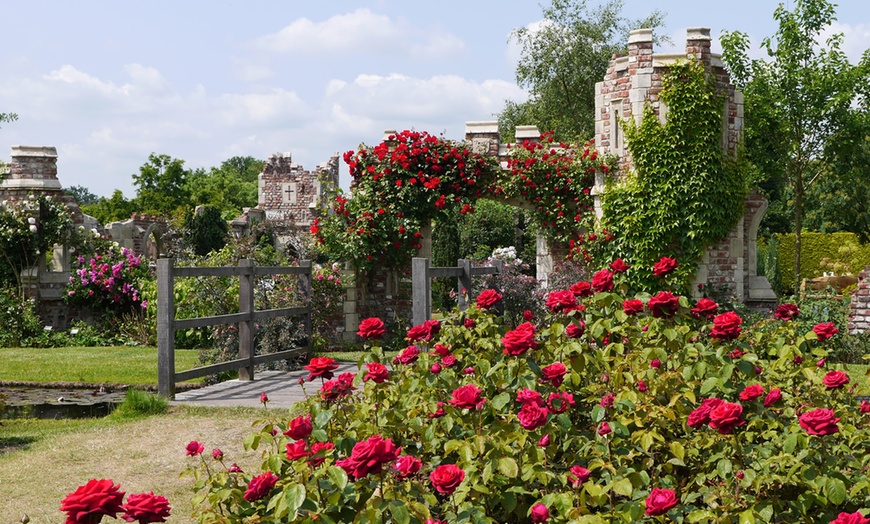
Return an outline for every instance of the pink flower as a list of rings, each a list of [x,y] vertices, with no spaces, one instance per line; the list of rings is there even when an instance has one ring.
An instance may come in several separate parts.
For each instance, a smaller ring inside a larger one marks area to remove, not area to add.
[[[264,392],[260,394],[260,402],[264,404],[265,406],[269,401],[269,399],[266,393]]]
[[[782,400],[782,396],[780,388],[776,388],[771,390],[765,398],[763,402],[764,407],[769,407],[773,405]]]
[[[838,389],[851,382],[847,374],[841,371],[829,371],[822,380],[827,389]]]
[[[860,511],[857,511],[853,513],[847,513],[843,512],[839,513],[837,517],[828,524],[870,524],[870,519],[863,516]]]
[[[638,380],[637,383],[637,387],[638,391],[642,392],[646,392],[648,389],[648,387],[643,380]]]
[[[591,472],[587,469],[578,465],[576,465],[571,467],[567,476],[568,480],[574,487],[578,487],[587,481],[591,477]]]
[[[721,434],[730,434],[733,429],[746,423],[742,416],[743,408],[739,403],[722,402],[710,411],[710,419],[709,426],[717,431]]]
[[[604,422],[601,422],[597,430],[598,435],[602,436],[606,436],[612,432],[612,430],[608,422],[606,421],[602,421]]]
[[[545,434],[540,440],[539,438],[538,445],[540,447],[545,447],[549,445],[551,440],[549,434]]]
[[[585,324],[581,319],[578,324],[574,322],[570,323],[566,328],[566,334],[568,338],[575,339],[581,337],[585,331]]]
[[[521,389],[517,393],[516,401],[522,404],[531,403],[540,404],[543,402],[541,394],[539,392],[526,388]]]
[[[196,456],[201,454],[204,450],[204,445],[199,442],[194,440],[189,442],[186,447],[186,456]]]
[[[219,449],[215,448],[212,452],[213,458],[215,460],[220,461],[223,459],[224,453]]]
[[[570,407],[575,405],[575,402],[573,394],[566,392],[552,392],[547,399],[547,406],[550,412],[556,414],[564,412]]]
[[[533,523],[541,523],[546,522],[549,518],[550,514],[549,510],[546,505],[539,503],[532,506],[530,513],[531,519]]]
[[[613,394],[608,392],[601,398],[600,402],[600,406],[605,408],[609,408],[614,405],[615,397]]]
[[[834,417],[834,411],[830,409],[816,409],[804,413],[799,416],[799,425],[806,430],[808,434],[821,436],[832,434],[839,432],[838,422],[842,419]]]
[[[653,359],[650,363],[650,367],[654,369],[658,369],[660,368],[662,363],[661,362],[659,359]]]
[[[285,448],[286,450],[285,455],[287,459],[291,461],[307,457],[308,455],[307,445],[304,440],[300,440],[295,442],[286,444]]]
[[[674,491],[669,489],[654,488],[645,501],[646,505],[646,516],[656,516],[665,514],[679,503]]]

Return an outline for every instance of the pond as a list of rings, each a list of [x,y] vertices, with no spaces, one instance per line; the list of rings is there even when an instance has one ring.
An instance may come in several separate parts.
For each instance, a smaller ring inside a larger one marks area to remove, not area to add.
[[[102,417],[107,415],[125,399],[124,389],[110,390],[104,388],[92,389],[28,387],[0,387],[0,418],[69,418]]]

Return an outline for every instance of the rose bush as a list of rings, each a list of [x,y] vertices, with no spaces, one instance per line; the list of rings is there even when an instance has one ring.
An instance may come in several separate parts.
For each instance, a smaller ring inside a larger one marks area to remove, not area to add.
[[[309,398],[291,416],[270,409],[244,444],[263,453],[262,471],[243,472],[195,466],[198,515],[203,521],[372,522],[418,523],[433,522],[666,522],[839,522],[870,507],[870,415],[841,374],[816,363],[827,358],[832,340],[771,316],[753,326],[729,316],[717,323],[723,337],[713,338],[715,308],[708,304],[696,315],[688,298],[670,293],[623,295],[622,273],[615,273],[613,290],[581,294],[572,290],[580,308],[555,308],[548,316],[512,328],[491,312],[473,305],[457,317],[443,319],[429,342],[422,337],[391,361],[375,343],[356,375],[348,373],[328,382],[305,383]],[[253,480],[268,472],[278,479],[255,500],[245,500]],[[389,381],[363,380],[374,362],[389,368]],[[285,436],[299,427],[310,416],[312,431],[300,441]],[[309,371],[328,371],[331,364],[317,361]],[[628,300],[640,301],[643,307],[624,310]],[[585,326],[581,333],[568,334],[571,326]],[[591,289],[590,283],[570,288]]]

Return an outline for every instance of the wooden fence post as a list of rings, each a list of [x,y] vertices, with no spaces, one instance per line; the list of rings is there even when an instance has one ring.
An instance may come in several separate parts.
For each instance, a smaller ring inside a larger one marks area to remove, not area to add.
[[[157,260],[157,313],[158,335],[158,391],[159,395],[173,400],[175,391],[175,366],[174,351],[175,347],[174,332],[174,277],[173,273],[174,259],[170,258],[162,258]]]
[[[239,369],[239,380],[254,380],[254,348],[255,324],[253,317],[254,307],[254,280],[253,261],[249,259],[241,259],[238,266],[248,270],[240,275],[239,292],[239,312],[248,314],[246,320],[239,321],[239,359],[247,359],[247,365]]]
[[[313,334],[312,315],[311,311],[312,291],[312,264],[311,260],[300,260],[299,266],[307,269],[306,273],[300,274],[300,288],[305,304],[308,310],[304,315],[305,328],[305,332],[307,343],[309,350],[308,357],[310,358],[313,348],[313,342],[312,338]]]
[[[472,290],[471,260],[466,259],[458,259],[458,265],[462,270],[462,275],[457,278],[458,310],[462,311],[466,310],[468,306],[468,302],[467,298],[471,296]]]
[[[431,310],[431,280],[429,276],[430,259],[416,257],[412,259],[412,325],[420,325],[430,318]]]

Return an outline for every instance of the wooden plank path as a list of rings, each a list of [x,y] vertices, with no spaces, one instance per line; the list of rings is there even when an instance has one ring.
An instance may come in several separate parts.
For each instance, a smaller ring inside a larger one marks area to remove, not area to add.
[[[302,369],[290,372],[270,371],[258,372],[254,380],[231,380],[200,388],[176,393],[173,405],[217,406],[224,407],[260,407],[260,393],[266,393],[269,398],[268,408],[290,408],[297,402],[305,400],[305,395],[298,379],[307,377],[309,371]],[[339,368],[334,371],[335,376],[345,372],[355,373],[359,371],[356,363],[339,363]],[[321,380],[317,380],[305,384],[305,391],[310,395],[316,395],[320,388]]]

